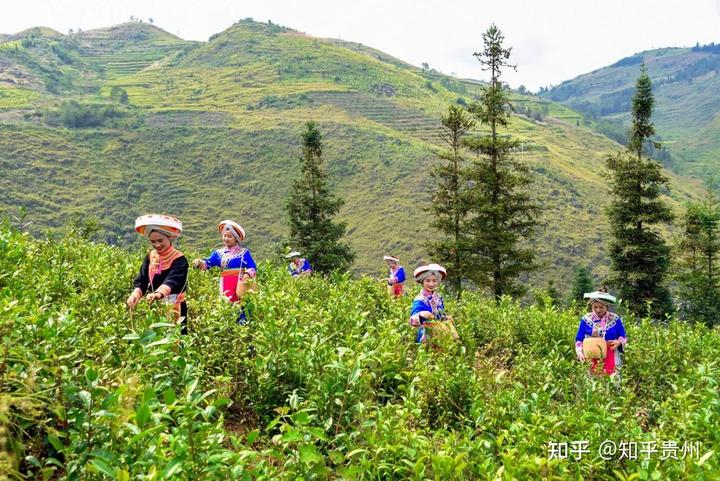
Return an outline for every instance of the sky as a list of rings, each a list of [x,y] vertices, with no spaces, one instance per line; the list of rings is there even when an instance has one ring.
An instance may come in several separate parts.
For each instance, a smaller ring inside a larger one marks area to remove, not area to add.
[[[208,37],[229,27],[237,20],[248,17],[289,27],[316,37],[330,37],[362,43],[418,66],[425,62],[440,72],[466,78],[486,79],[472,53],[482,48],[482,33],[494,22],[503,32],[507,46],[512,46],[511,61],[517,64],[517,72],[507,71],[502,78],[515,88],[522,85],[534,91],[543,86],[550,86],[610,64],[633,53],[655,48],[720,42],[720,0],[494,0],[285,0],[113,0],[0,0],[0,33],[15,33],[34,26],[47,26],[66,34],[69,30],[101,28],[128,21],[131,15],[146,21],[151,17],[156,25],[185,39],[206,41]]]

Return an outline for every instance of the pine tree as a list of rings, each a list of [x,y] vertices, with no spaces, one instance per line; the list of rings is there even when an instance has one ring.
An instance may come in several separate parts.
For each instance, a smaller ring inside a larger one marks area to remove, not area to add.
[[[490,126],[490,135],[474,139],[469,139],[464,143],[478,155],[466,173],[472,187],[468,188],[466,199],[468,203],[468,247],[472,253],[473,267],[469,276],[478,286],[487,287],[491,290],[496,300],[505,295],[521,295],[526,289],[518,281],[519,276],[536,268],[534,250],[521,245],[521,241],[529,239],[536,225],[536,215],[539,209],[529,195],[531,181],[529,168],[513,158],[512,154],[519,142],[499,135],[499,127],[507,127],[512,107],[500,78],[502,68],[516,68],[509,63],[511,49],[503,46],[504,37],[496,26],[492,25],[483,35],[484,50],[475,54],[483,70],[490,72],[490,81],[483,89],[479,102],[472,106],[472,110],[483,125]]]
[[[636,155],[638,159],[641,159],[646,145],[655,134],[655,130],[654,125],[651,121],[652,112],[654,105],[654,97],[652,91],[652,85],[645,66],[643,62],[641,66],[641,73],[636,82],[635,93],[632,100],[632,123],[629,134],[628,149]],[[659,144],[652,143],[659,148]]]
[[[431,225],[441,233],[441,239],[428,241],[426,245],[432,258],[447,267],[449,275],[448,282],[459,297],[462,287],[462,279],[469,274],[467,243],[464,222],[467,216],[467,205],[463,196],[464,158],[462,152],[462,138],[475,126],[475,121],[468,113],[458,106],[450,105],[447,114],[441,116],[442,131],[440,135],[448,148],[436,154],[445,163],[434,167],[432,174],[436,186],[431,205],[428,210],[434,214],[434,220]]]
[[[630,311],[640,315],[645,314],[647,304],[653,305],[650,314],[660,318],[671,309],[670,294],[665,284],[670,258],[670,250],[658,230],[660,224],[672,222],[672,213],[660,196],[661,190],[667,188],[667,178],[663,175],[659,164],[643,155],[645,146],[654,134],[654,125],[650,122],[654,101],[651,83],[643,64],[641,74],[636,83],[636,91],[632,103],[632,123],[629,135],[628,153],[621,152],[608,157],[607,164],[612,174],[611,185],[612,200],[608,208],[612,235],[609,249],[611,261],[612,279],[621,297],[627,301]]]
[[[688,204],[683,219],[683,234],[676,246],[678,260],[675,279],[678,283],[678,293],[681,299],[680,312],[684,318],[705,323],[710,326],[720,324],[720,274],[717,266],[720,259],[720,206],[712,199],[705,202]]]
[[[589,268],[582,266],[575,267],[573,281],[571,289],[571,297],[570,302],[583,303],[583,295],[594,290],[594,285]]]
[[[344,202],[332,195],[327,186],[327,176],[322,167],[322,136],[314,122],[308,122],[302,138],[301,176],[293,182],[286,207],[289,217],[290,229],[289,240],[294,248],[300,250],[310,262],[315,272],[325,273],[347,269],[352,263],[354,255],[346,243],[341,242],[346,230],[346,224],[333,222],[333,218],[338,212]]]

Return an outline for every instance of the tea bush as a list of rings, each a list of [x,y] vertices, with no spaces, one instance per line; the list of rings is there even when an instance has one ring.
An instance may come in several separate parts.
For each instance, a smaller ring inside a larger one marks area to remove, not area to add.
[[[383,286],[367,278],[291,279],[284,270],[264,263],[259,270],[259,290],[245,300],[250,321],[245,327],[235,323],[236,307],[218,299],[216,274],[192,271],[188,282],[189,334],[184,336],[165,318],[163,307],[142,304],[132,313],[123,305],[143,255],[69,236],[37,240],[3,223],[0,234],[0,479],[137,480],[180,479],[306,480],[317,479],[373,480],[678,479],[719,479],[720,333],[698,324],[671,321],[665,326],[626,318],[629,340],[620,387],[605,378],[593,378],[574,358],[574,337],[580,314],[546,305],[525,307],[506,298],[498,305],[470,292],[458,303],[448,299],[448,310],[455,315],[462,342],[443,342],[436,350],[418,347],[407,321],[410,299],[389,299]],[[637,452],[619,450],[604,461],[598,450],[604,441],[637,445]],[[577,453],[578,442],[587,442],[588,453]],[[656,453],[639,451],[654,441]],[[565,442],[571,451],[553,451]]]

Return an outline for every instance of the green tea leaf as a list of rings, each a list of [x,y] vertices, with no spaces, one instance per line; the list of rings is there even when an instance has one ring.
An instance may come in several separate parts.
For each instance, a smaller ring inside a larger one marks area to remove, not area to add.
[[[299,447],[300,461],[305,464],[314,464],[319,462],[323,459],[317,450],[314,445],[306,444]]]
[[[150,417],[151,413],[148,403],[144,402],[137,408],[136,413],[136,424],[142,429],[148,421]]]

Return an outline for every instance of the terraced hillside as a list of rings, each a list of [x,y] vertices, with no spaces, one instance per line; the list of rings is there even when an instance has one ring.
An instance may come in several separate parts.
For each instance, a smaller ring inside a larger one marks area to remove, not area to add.
[[[19,205],[27,208],[35,229],[66,224],[70,219],[98,218],[102,237],[112,242],[136,242],[131,226],[135,216],[146,211],[174,212],[186,223],[185,246],[209,250],[217,241],[213,225],[222,218],[233,217],[247,227],[250,246],[258,259],[269,256],[286,231],[283,203],[298,165],[300,134],[306,121],[317,120],[325,138],[324,158],[335,191],[347,201],[338,217],[348,223],[350,244],[358,252],[357,271],[379,273],[383,253],[396,252],[409,267],[425,258],[422,242],[433,237],[425,211],[432,187],[429,175],[439,147],[439,116],[452,103],[469,104],[480,91],[480,84],[425,71],[359,44],[314,38],[283,27],[244,20],[204,43],[185,42],[148,24],[129,24],[74,35],[67,47],[79,60],[57,68],[93,84],[93,89],[72,88],[54,93],[39,85],[22,87],[0,84],[0,187],[2,207],[14,213]],[[519,112],[512,120],[509,131],[522,142],[517,155],[530,164],[536,176],[535,193],[544,210],[536,242],[546,266],[532,281],[541,284],[552,278],[563,288],[574,265],[596,263],[598,277],[604,273],[606,228],[603,213],[607,198],[602,168],[604,156],[620,146],[582,124],[582,116],[562,105],[539,97],[512,95]],[[673,176],[673,206],[698,193],[697,188]],[[56,40],[46,38],[43,45],[22,47],[26,61],[47,51]],[[68,115],[93,112],[91,127],[75,121],[69,128]],[[119,92],[128,94],[124,104]]]
[[[194,43],[186,41],[154,26],[140,23],[127,23],[117,26],[78,33],[76,37],[78,42],[78,51],[86,58],[102,67],[109,79],[133,74],[155,63],[187,48],[191,48]]]
[[[592,117],[617,120],[626,125],[629,121],[630,103],[635,80],[639,76],[641,62],[646,65],[651,79],[656,102],[654,118],[658,134],[673,156],[671,167],[679,172],[707,179],[715,186],[720,185],[718,170],[720,163],[720,71],[720,46],[698,46],[694,48],[667,48],[642,52],[620,60],[614,64],[567,81],[550,90],[544,94],[546,98],[565,104]]]

